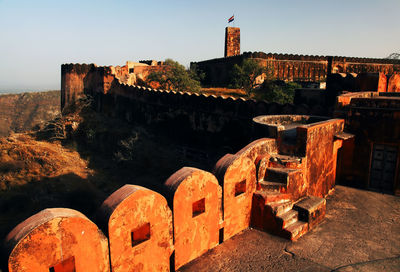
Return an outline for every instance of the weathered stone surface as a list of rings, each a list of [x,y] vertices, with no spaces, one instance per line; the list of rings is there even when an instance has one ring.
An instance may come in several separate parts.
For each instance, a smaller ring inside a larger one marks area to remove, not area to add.
[[[270,160],[271,156],[270,154],[265,154],[257,157],[256,160],[255,165],[256,163],[257,179],[257,188],[260,189],[258,182],[264,180],[267,168],[268,168],[270,164]]]
[[[277,153],[277,149],[278,151],[276,140],[272,138],[262,138],[252,142],[237,152],[236,155],[242,156],[246,156],[251,160],[256,163],[257,158],[265,154],[273,153]]]
[[[8,268],[10,272],[33,271],[43,272],[52,271],[91,271],[96,272],[105,271],[109,271],[109,260],[108,243],[107,239],[94,223],[89,220],[82,214],[74,210],[58,208],[44,210],[34,215],[21,223],[12,230],[6,238],[6,245],[10,252],[8,263]],[[64,270],[71,268],[75,270]]]
[[[294,209],[298,211],[299,213],[299,219],[303,221],[308,222],[309,226],[309,229],[311,229],[318,224],[325,218],[326,208],[326,200],[323,198],[311,196],[309,196],[294,204]]]
[[[400,98],[397,93],[380,93],[379,96],[359,97],[352,97],[348,107],[343,109],[341,114],[346,120],[346,126],[348,131],[355,135],[354,140],[344,141],[343,146],[339,152],[338,179],[340,183],[361,188],[369,188],[380,191],[394,193],[400,195],[400,176],[395,165],[400,161]]]
[[[242,54],[235,56],[213,59],[192,63],[206,73],[206,75],[202,83],[209,86],[224,86],[229,84],[229,74],[234,64],[241,64],[244,59],[253,59],[260,63],[265,67],[274,67],[274,77],[278,79],[287,81],[320,82],[325,80],[331,74],[335,75],[347,73],[349,77],[344,79],[347,91],[351,91],[354,85],[350,77],[355,73],[361,73],[365,72],[374,73],[392,74],[400,69],[400,60],[375,59],[322,56],[298,55],[257,52],[246,52]]]
[[[324,117],[300,115],[276,115],[272,116],[258,116],[252,120],[260,125],[264,125],[267,129],[274,129],[276,140],[270,142],[269,148],[261,147],[262,140],[257,140],[237,153],[247,152],[251,158],[255,158],[255,162],[258,168],[258,189],[273,190],[283,193],[290,193],[294,201],[308,195],[325,196],[335,186],[335,179],[337,154],[338,150],[342,145],[343,140],[337,139],[337,135],[343,132],[344,126],[344,120],[338,119],[328,119]]]
[[[226,27],[225,32],[225,52],[224,57],[229,57],[233,56],[240,55],[240,28],[230,27]]]
[[[400,92],[400,74],[394,74],[392,75],[391,75],[388,81],[388,85],[387,92]]]
[[[256,171],[254,163],[247,157],[227,154],[216,163],[214,173],[223,189],[223,217],[224,221],[223,240],[226,240],[243,230],[249,227],[250,221],[252,196],[256,188]]]
[[[386,92],[387,86],[387,79],[385,74],[381,73],[361,73],[357,75],[357,86],[359,91],[366,92],[370,91],[379,92]]]
[[[165,198],[161,195],[153,191],[140,186],[132,185],[125,185],[110,196],[105,200],[101,208],[101,213],[108,223],[108,230],[110,245],[112,271],[169,271],[170,267],[170,257],[173,251],[173,241],[172,214]]]
[[[330,190],[334,187],[335,183],[336,164],[337,156],[337,144],[335,147],[335,135],[343,131],[344,127],[344,120],[340,119],[333,119],[326,121],[308,125],[301,126],[297,128],[297,144],[301,144],[302,148],[298,147],[306,156],[306,169],[304,173],[304,185],[307,189],[307,195],[312,195],[322,197],[327,195]]]
[[[167,191],[169,204],[172,208],[174,216],[174,232],[175,254],[175,268],[177,269],[186,263],[200,256],[207,251],[219,244],[219,230],[220,214],[219,210],[222,191],[215,176],[208,172],[194,168],[184,167],[172,175],[165,183]]]

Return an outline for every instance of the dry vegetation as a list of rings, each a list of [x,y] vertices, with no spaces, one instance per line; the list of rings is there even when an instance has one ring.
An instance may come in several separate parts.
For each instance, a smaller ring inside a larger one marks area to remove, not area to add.
[[[141,185],[153,189],[159,189],[160,185],[173,173],[184,166],[191,166],[208,169],[195,155],[193,159],[185,158],[179,144],[172,139],[167,139],[158,131],[151,131],[150,129],[131,125],[115,119],[108,118],[91,110],[90,99],[80,101],[79,105],[64,112],[64,116],[57,118],[42,125],[38,130],[27,133],[17,133],[0,139],[0,240],[3,240],[7,233],[20,222],[45,208],[62,207],[75,209],[83,213],[96,222],[96,213],[101,204],[111,193],[127,183]]]
[[[87,167],[89,163],[82,159],[78,152],[64,148],[60,143],[52,143],[41,141],[37,141],[28,134],[14,134],[8,137],[0,139],[0,171],[1,175],[0,190],[6,190],[12,187],[25,185],[31,182],[38,181],[44,178],[51,178],[66,174],[73,173],[81,178],[86,179],[91,172]]]
[[[26,93],[18,94],[8,94],[0,95],[0,136],[7,136],[14,132],[22,132],[30,130],[36,125],[43,123],[54,118],[60,114],[60,91],[49,91],[47,92]]]
[[[202,93],[219,96],[225,96],[240,97],[244,97],[246,96],[246,92],[242,89],[223,88],[202,88],[201,91]]]

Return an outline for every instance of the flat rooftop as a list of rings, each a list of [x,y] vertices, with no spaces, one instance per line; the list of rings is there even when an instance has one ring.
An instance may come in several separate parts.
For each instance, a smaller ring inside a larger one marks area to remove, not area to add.
[[[325,220],[319,225],[297,241],[293,242],[253,229],[246,230],[208,252],[199,258],[182,267],[179,271],[298,271],[400,271],[400,197],[341,186],[336,186],[335,193],[327,198],[327,211]]]

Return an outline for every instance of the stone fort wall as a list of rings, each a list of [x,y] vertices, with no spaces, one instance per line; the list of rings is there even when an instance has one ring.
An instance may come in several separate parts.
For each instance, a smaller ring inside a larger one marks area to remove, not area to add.
[[[110,67],[99,67],[94,64],[65,64],[61,66],[62,74],[62,108],[73,103],[82,95],[88,94],[93,96],[96,110],[110,116],[119,118],[130,122],[148,125],[153,125],[160,129],[164,129],[179,134],[174,136],[185,138],[189,137],[196,141],[208,141],[212,143],[228,143],[238,147],[247,143],[251,140],[252,118],[258,115],[269,114],[323,114],[323,109],[319,104],[314,107],[302,105],[269,103],[265,101],[257,101],[249,99],[226,97],[194,93],[166,91],[125,84],[115,75]]]
[[[225,58],[219,58],[197,62],[192,62],[191,65],[196,67],[207,74],[202,83],[207,86],[225,86],[229,84],[230,80],[230,72],[235,64],[241,65],[244,59],[254,59],[264,66],[273,68],[275,78],[279,80],[289,81],[312,82],[317,82],[324,81],[329,73],[369,73],[380,72],[387,75],[400,72],[400,60],[385,59],[363,58],[331,56],[298,55],[288,54],[282,54],[258,52],[246,52],[241,55],[233,56]]]
[[[54,208],[46,209],[30,217],[15,227],[6,237],[4,250],[9,272],[38,271],[173,271],[237,234],[265,218],[262,214],[254,213],[253,200],[259,180],[266,174],[256,168],[257,159],[277,153],[279,148],[275,139],[263,138],[250,143],[235,154],[227,154],[216,163],[212,173],[196,168],[184,167],[173,174],[155,191],[140,186],[127,184],[116,191],[105,200],[99,209],[94,222],[78,211],[64,208]],[[317,123],[313,126],[305,125],[300,129],[305,137],[303,142],[306,153],[304,159],[326,165],[327,159],[336,162],[337,140],[333,139],[334,135],[343,130],[343,120],[334,119],[323,123]],[[334,175],[325,174],[326,167],[317,164],[311,170],[311,164],[304,162],[304,175],[289,180],[298,186],[288,186],[287,191],[293,201],[304,195],[326,196],[334,185]],[[319,157],[309,153],[309,142],[319,143],[320,139],[315,137],[316,133],[327,141]],[[329,164],[332,169],[333,173],[336,166]],[[319,179],[314,178],[314,173]]]

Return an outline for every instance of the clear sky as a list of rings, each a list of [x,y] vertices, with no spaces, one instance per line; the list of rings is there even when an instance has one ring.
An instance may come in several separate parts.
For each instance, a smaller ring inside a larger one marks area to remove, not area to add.
[[[211,1],[165,0],[124,0],[91,1],[81,0],[0,0],[0,90],[37,90],[60,89],[60,64],[65,63],[95,63],[99,65],[124,65],[126,60],[138,61],[144,59],[164,60],[169,57],[187,66],[191,62],[224,56],[224,30],[227,25],[227,19],[234,14],[236,26],[241,28],[241,51],[261,51],[265,52],[319,55],[334,55],[383,58],[394,52],[400,52],[400,0],[266,0],[262,1],[248,0]]]

